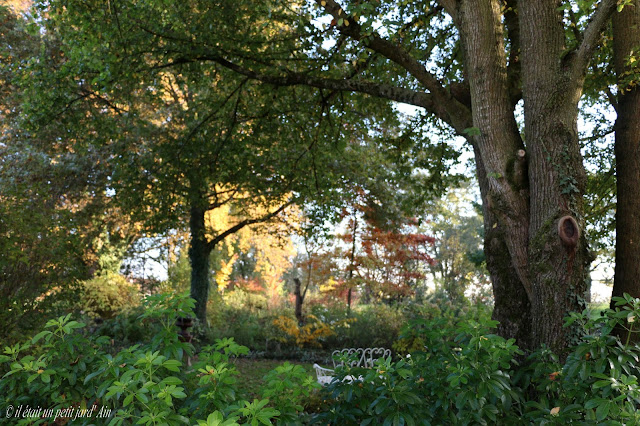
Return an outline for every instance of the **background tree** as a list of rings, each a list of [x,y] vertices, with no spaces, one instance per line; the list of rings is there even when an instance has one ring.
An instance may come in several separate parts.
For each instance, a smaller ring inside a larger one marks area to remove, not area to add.
[[[247,226],[272,219],[292,204],[315,200],[318,206],[336,204],[340,196],[338,191],[344,178],[336,164],[345,148],[345,137],[385,127],[378,120],[396,120],[388,104],[319,90],[304,91],[294,88],[277,88],[256,83],[213,62],[178,61],[166,64],[175,49],[191,45],[187,33],[210,34],[204,45],[223,45],[236,50],[239,36],[265,38],[289,32],[292,24],[266,20],[253,7],[243,10],[244,5],[221,7],[204,4],[185,4],[169,10],[158,4],[77,2],[78,4],[45,3],[38,5],[46,31],[60,38],[64,64],[53,72],[44,73],[46,61],[35,63],[29,71],[31,109],[27,111],[32,128],[40,132],[47,128],[55,110],[55,121],[79,130],[69,118],[79,111],[86,111],[86,103],[101,105],[82,124],[86,136],[81,143],[110,153],[109,186],[118,205],[144,224],[144,233],[163,233],[188,220],[190,231],[191,294],[196,300],[196,315],[204,321],[210,283],[210,254],[227,237]],[[238,220],[225,229],[211,229],[206,222],[206,213],[227,206]],[[286,36],[278,49],[299,49],[300,40]],[[59,83],[45,94],[37,90],[54,80]],[[273,59],[281,52],[267,50],[259,53]],[[370,117],[366,122],[351,120],[354,115]],[[171,47],[164,38],[169,28],[172,35]],[[219,23],[215,36],[208,30],[215,22]],[[328,98],[337,98],[329,107]],[[79,142],[68,141],[73,148]]]
[[[640,196],[640,121],[640,88],[638,88],[638,78],[640,74],[640,64],[638,54],[640,43],[640,1],[628,1],[620,5],[613,17],[613,59],[617,81],[617,96],[614,104],[617,115],[615,126],[615,147],[617,192],[616,227],[616,259],[613,296],[622,296],[625,292],[635,297],[640,296],[640,247],[637,240],[640,235]],[[626,339],[627,330],[618,329],[619,337]],[[612,308],[616,304],[612,300]]]
[[[428,208],[427,212],[424,216],[425,222],[421,227],[427,233],[436,239],[430,251],[435,262],[428,266],[436,285],[436,291],[440,287],[452,301],[461,301],[465,292],[472,285],[483,286],[489,282],[486,270],[484,253],[482,249],[482,217],[473,209],[480,206],[473,206],[469,193],[470,189],[468,184],[458,189],[452,189],[443,197]]]
[[[0,259],[0,290],[2,297],[3,335],[8,335],[18,327],[28,328],[52,314],[52,310],[71,308],[76,297],[69,294],[79,281],[88,279],[102,271],[117,270],[126,246],[138,236],[134,224],[127,221],[127,217],[116,209],[107,192],[109,166],[104,150],[87,150],[79,144],[75,148],[80,155],[69,151],[64,141],[76,139],[76,134],[64,126],[51,126],[37,135],[22,126],[21,116],[24,112],[23,72],[39,54],[49,65],[60,66],[62,60],[57,37],[43,35],[33,28],[26,16],[17,14],[8,8],[0,7],[0,112],[0,208],[2,212],[0,223],[3,255]],[[86,117],[97,105],[88,103],[74,118],[78,123],[86,123]]]
[[[359,290],[365,302],[400,300],[413,294],[424,278],[427,267],[433,260],[428,253],[430,246],[434,243],[434,239],[416,231],[417,220],[396,215],[390,216],[378,205],[378,201],[372,194],[368,194],[360,188],[355,190],[352,207],[344,209],[344,231],[336,236],[341,243],[333,251],[339,263],[344,265],[340,288],[347,292],[347,304],[350,308],[352,290]]]

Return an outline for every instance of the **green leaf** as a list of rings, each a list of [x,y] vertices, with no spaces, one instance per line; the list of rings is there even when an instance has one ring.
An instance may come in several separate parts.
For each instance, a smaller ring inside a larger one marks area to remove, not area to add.
[[[105,371],[104,368],[102,368],[86,376],[83,383],[85,384],[93,378],[99,375]]]
[[[134,394],[136,395],[135,396],[140,402],[145,403],[145,404],[149,402],[149,400],[147,396],[143,393],[138,392]]]
[[[596,418],[599,422],[600,421],[604,420],[607,416],[609,412],[610,408],[610,401],[607,400],[597,407],[596,412]]]
[[[163,367],[170,371],[178,372],[180,371],[179,367],[182,365],[180,361],[174,360],[168,360],[162,363]]]
[[[164,378],[162,381],[161,381],[157,384],[161,386],[164,385],[179,385],[183,383],[179,378],[172,376]]]
[[[133,400],[135,394],[131,393],[132,394],[127,395],[124,400],[123,402],[123,406],[125,407],[129,405]]]
[[[603,387],[610,386],[612,382],[610,381],[612,380],[599,380],[601,381],[596,381],[592,386],[593,389],[598,389]]]
[[[35,336],[33,338],[31,342],[33,344],[40,340],[44,336],[52,334],[52,332],[47,330],[46,330],[39,333]]]

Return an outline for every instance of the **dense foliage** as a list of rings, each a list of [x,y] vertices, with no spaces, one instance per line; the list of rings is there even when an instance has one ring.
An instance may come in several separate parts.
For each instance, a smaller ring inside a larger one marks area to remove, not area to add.
[[[26,342],[5,348],[0,358],[0,409],[5,415],[25,414],[21,424],[43,424],[56,416],[82,424],[98,421],[105,424],[236,424],[453,424],[516,424],[525,421],[534,424],[634,424],[640,421],[637,406],[640,402],[637,361],[640,357],[640,347],[619,340],[610,334],[614,326],[623,325],[632,332],[640,311],[640,300],[627,296],[616,301],[622,308],[597,314],[587,311],[567,317],[567,323],[579,323],[584,334],[563,363],[546,347],[525,358],[513,339],[507,340],[490,332],[496,323],[480,317],[476,321],[465,315],[448,315],[417,319],[404,328],[403,339],[420,339],[419,348],[406,355],[378,360],[373,369],[337,367],[335,380],[318,394],[320,385],[301,366],[285,363],[265,375],[263,388],[254,392],[262,397],[251,402],[242,400],[238,392],[238,373],[233,360],[248,353],[248,349],[229,339],[218,340],[214,345],[202,347],[196,352],[193,345],[179,341],[175,326],[177,317],[191,314],[194,301],[185,297],[155,296],[145,300],[146,312],[139,318],[153,329],[153,338],[147,343],[116,350],[108,337],[95,337],[82,332],[85,325],[65,316],[48,322],[44,330]]]

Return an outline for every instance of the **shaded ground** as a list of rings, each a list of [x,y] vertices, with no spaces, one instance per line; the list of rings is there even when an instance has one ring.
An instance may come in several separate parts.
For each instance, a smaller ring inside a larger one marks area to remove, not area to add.
[[[260,399],[260,389],[264,383],[263,378],[269,371],[281,365],[287,361],[280,360],[256,359],[239,358],[234,362],[239,372],[237,379],[238,397],[251,401],[255,398]],[[312,364],[295,361],[288,361],[292,364],[301,365],[311,376],[315,378],[315,372],[313,369]]]

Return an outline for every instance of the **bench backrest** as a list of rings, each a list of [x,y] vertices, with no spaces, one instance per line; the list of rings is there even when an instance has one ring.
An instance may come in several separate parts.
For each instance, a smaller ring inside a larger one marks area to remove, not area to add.
[[[348,363],[352,367],[357,367],[372,368],[376,360],[383,357],[387,357],[391,355],[391,350],[383,348],[349,348],[347,349],[337,350],[332,353],[332,357],[334,368],[343,364],[340,360],[336,360],[336,356],[341,355],[348,355],[351,359],[355,353],[356,358]]]

